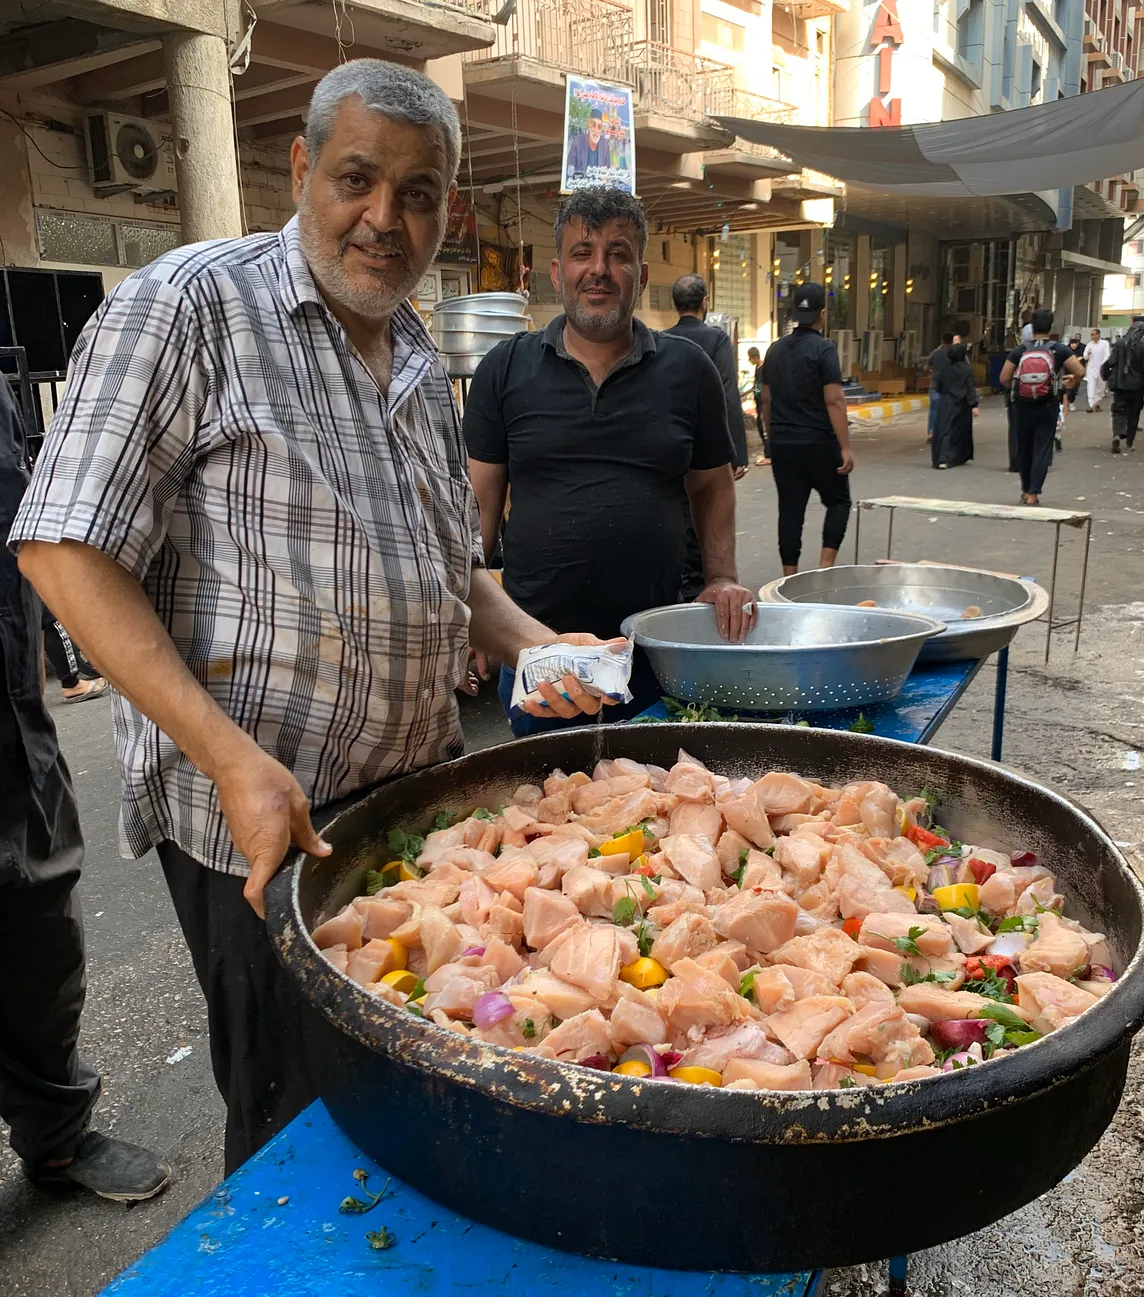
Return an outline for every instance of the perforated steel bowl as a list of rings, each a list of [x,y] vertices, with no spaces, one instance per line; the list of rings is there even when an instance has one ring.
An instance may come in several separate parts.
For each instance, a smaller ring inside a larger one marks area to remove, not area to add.
[[[1049,595],[1034,583],[968,568],[922,564],[888,564],[880,565],[847,565],[803,572],[770,582],[758,592],[763,603],[832,604],[850,607],[871,599],[879,609],[935,617],[946,623],[945,630],[925,643],[919,656],[922,661],[956,661],[982,658],[1008,645],[1021,625],[1045,615]],[[980,609],[979,616],[965,617],[967,609]]]
[[[626,618],[621,629],[646,651],[652,668],[666,694],[690,702],[760,711],[827,710],[866,705],[894,697],[901,689],[926,640],[944,630],[944,623],[924,616],[829,605],[759,603],[757,622],[744,644],[731,644],[719,637],[713,605],[684,604],[651,609]]]

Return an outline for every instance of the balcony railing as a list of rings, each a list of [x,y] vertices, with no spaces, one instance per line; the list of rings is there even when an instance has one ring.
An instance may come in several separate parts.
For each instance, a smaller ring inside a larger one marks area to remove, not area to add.
[[[734,89],[734,71],[730,66],[653,41],[643,40],[632,43],[626,53],[626,79],[636,88],[635,102],[638,110],[654,109],[673,115],[701,120],[709,113],[709,103],[728,100]]]
[[[481,63],[518,58],[530,60],[560,71],[570,70],[584,75],[615,79],[632,41],[633,21],[631,10],[602,0],[518,0],[517,6],[507,24],[496,28],[497,38],[492,46],[463,55],[465,62]]]
[[[734,86],[728,87],[721,82],[712,85],[705,108],[708,115],[733,117],[756,121],[766,121],[780,123],[789,123],[793,121],[796,110],[793,105],[759,95]],[[739,138],[735,146],[738,151],[765,160],[782,161],[783,155],[771,146],[759,144]]]

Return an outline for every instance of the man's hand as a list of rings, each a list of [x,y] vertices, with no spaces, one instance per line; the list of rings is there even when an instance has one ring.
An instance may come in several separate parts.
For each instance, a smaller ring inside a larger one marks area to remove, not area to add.
[[[737,481],[742,479],[749,471],[749,466],[744,464],[744,465],[735,466],[733,469],[733,478]]]
[[[474,650],[470,648],[468,661],[463,678],[456,686],[457,691],[473,697],[479,695],[480,681],[488,681],[490,677],[489,659],[485,653]]]
[[[560,718],[569,719],[581,714],[595,716],[603,705],[615,705],[615,700],[599,697],[590,693],[575,676],[565,675],[558,685],[542,682],[538,683],[537,690],[545,702],[531,701],[523,703],[522,709],[529,714],[541,718]],[[587,633],[560,634],[553,642],[566,643],[577,646],[590,646],[606,644],[618,648],[626,645],[627,641],[622,637],[607,642]]]
[[[848,446],[841,449],[841,462],[837,470],[840,475],[849,475],[852,471],[854,467],[854,462],[852,453]]]
[[[735,643],[743,641],[757,619],[757,607],[755,597],[747,588],[727,578],[721,578],[710,582],[696,598],[695,602],[709,603],[715,606],[717,627],[721,637]]]
[[[260,752],[252,757],[248,749],[244,758],[217,775],[215,780],[220,806],[235,845],[250,864],[250,875],[242,893],[260,918],[265,918],[263,894],[266,885],[279,868],[291,844],[316,856],[328,856],[333,848],[322,840],[312,826],[307,798],[293,775],[269,755]]]
[[[980,407],[973,407],[972,414],[974,418],[978,417],[980,413]]]

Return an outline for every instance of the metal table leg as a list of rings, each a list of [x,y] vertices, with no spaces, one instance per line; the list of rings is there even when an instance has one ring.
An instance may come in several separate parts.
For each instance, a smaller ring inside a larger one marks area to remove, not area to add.
[[[895,512],[894,508],[889,508],[889,519],[886,552],[885,556],[888,561],[891,556],[893,527]]]
[[[998,654],[995,695],[991,757],[994,761],[1001,762],[1002,754],[1007,686],[1007,677],[1009,657],[1009,647],[1005,646]]]
[[[908,1263],[908,1255],[891,1258],[888,1264],[889,1292],[890,1297],[907,1297]]]
[[[1047,615],[1047,629],[1044,661],[1047,666],[1049,661],[1051,642],[1051,638],[1053,631],[1056,588],[1061,524],[1058,522],[1055,526],[1055,538],[1051,578],[1049,604]]]
[[[1078,611],[1074,647],[1074,653],[1078,651],[1082,623],[1086,581],[1090,547],[1092,520],[1090,516],[1087,524],[1080,587]]]
[[[858,565],[859,557],[860,523],[861,523],[862,509],[860,501],[855,507],[854,559],[854,563]]]

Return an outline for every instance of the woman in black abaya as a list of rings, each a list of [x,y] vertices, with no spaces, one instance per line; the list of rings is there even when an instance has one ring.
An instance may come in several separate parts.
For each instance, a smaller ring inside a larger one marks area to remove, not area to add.
[[[972,420],[978,413],[978,398],[973,372],[967,360],[967,346],[960,342],[949,348],[949,361],[946,367],[938,373],[935,385],[940,397],[934,436],[931,443],[932,463],[934,468],[943,469],[959,466],[973,459],[974,455]]]

